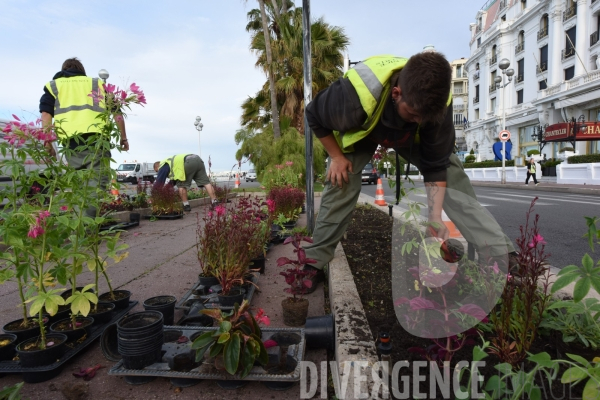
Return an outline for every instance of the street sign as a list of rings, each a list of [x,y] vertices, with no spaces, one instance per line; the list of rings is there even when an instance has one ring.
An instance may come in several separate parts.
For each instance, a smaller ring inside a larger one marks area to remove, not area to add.
[[[510,139],[511,135],[509,131],[507,130],[503,130],[499,132],[499,139],[502,141],[507,141]]]
[[[389,168],[391,167],[391,163],[389,162],[384,162],[384,168]]]

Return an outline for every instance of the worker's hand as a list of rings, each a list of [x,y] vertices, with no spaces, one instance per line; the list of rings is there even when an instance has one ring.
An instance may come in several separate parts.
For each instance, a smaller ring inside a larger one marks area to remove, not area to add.
[[[344,182],[349,184],[348,172],[352,173],[352,163],[344,156],[342,155],[338,157],[332,157],[329,169],[327,173],[326,180],[330,182],[334,186],[338,185],[341,189]]]
[[[127,139],[121,139],[121,149],[124,151],[128,151],[129,149],[129,143]]]
[[[444,241],[449,238],[449,231],[441,218],[442,217],[430,217],[428,221],[429,223],[428,233],[430,237],[435,237]]]

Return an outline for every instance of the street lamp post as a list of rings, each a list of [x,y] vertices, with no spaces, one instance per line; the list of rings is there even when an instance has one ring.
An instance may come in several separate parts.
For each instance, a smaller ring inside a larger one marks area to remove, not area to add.
[[[504,57],[499,63],[499,67],[501,70],[503,75],[502,77],[498,76],[494,79],[495,83],[497,89],[502,89],[502,125],[501,130],[506,130],[505,111],[505,87],[512,82],[512,80],[514,73],[514,69],[507,69],[510,65],[510,61]],[[502,170],[501,183],[504,184],[506,183],[505,156],[505,147],[506,141],[502,139]],[[506,75],[508,79],[508,82],[504,83],[504,75]]]
[[[199,156],[201,159],[201,154],[200,137],[201,137],[200,132],[202,131],[203,125],[201,121],[201,117],[199,116],[197,116],[194,123],[195,126],[197,131],[199,132]]]

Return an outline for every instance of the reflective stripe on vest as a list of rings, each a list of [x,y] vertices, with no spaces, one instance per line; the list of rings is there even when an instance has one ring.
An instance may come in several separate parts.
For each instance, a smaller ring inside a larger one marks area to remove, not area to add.
[[[188,153],[185,154],[175,155],[162,161],[159,166],[159,170],[165,163],[169,165],[170,169],[168,178],[171,180],[180,181],[185,181],[186,179],[184,164],[185,158],[188,154]]]
[[[390,79],[394,73],[404,68],[408,59],[406,58],[389,55],[381,55],[368,58],[362,62],[359,63],[345,74],[357,92],[359,99],[367,117],[361,128],[342,133],[334,131],[335,137],[343,152],[353,152],[353,144],[367,136],[375,127],[379,121],[385,107],[385,100],[389,97],[391,90]],[[452,102],[452,95],[450,92],[447,105]],[[415,139],[415,143],[418,143],[418,135]]]
[[[74,76],[76,77],[60,78],[48,82],[46,86],[55,99],[54,116],[55,124],[61,128],[57,133],[62,137],[68,138],[77,134],[92,132],[100,132],[105,124],[102,120],[97,118],[101,113],[105,111],[104,101],[98,99],[98,96],[92,97],[88,96],[92,91],[100,94],[100,98],[104,98],[104,90],[101,84],[103,82],[97,78],[91,78],[84,76]]]

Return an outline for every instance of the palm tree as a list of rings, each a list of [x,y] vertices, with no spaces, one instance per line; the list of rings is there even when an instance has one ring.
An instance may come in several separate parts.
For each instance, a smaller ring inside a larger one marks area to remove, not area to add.
[[[270,35],[264,35],[263,27],[268,24],[261,23],[262,13],[258,10],[251,10],[248,14],[249,23],[245,29],[252,33],[251,48],[258,56],[256,66],[265,70],[271,65],[276,81],[276,100],[281,109],[281,114],[290,118],[294,127],[300,132],[304,132],[304,99],[302,23],[302,8],[295,8],[292,2],[288,2],[285,8],[278,10],[271,6],[265,8],[271,22],[269,26]],[[322,18],[311,23],[313,95],[325,88],[342,75],[343,52],[348,45],[349,41],[342,28],[329,26]],[[243,111],[241,121],[243,126],[259,129],[272,121],[268,109],[272,109],[273,99],[267,92],[272,85],[267,84],[253,97],[249,97],[242,105]],[[271,37],[271,46],[265,46],[265,36]],[[269,63],[268,57],[269,49],[272,50],[273,63]]]

